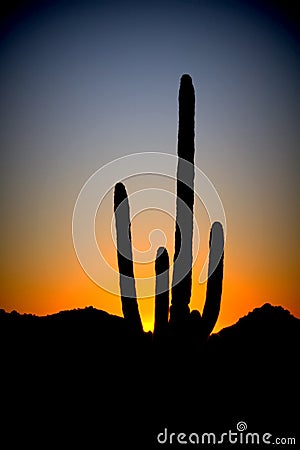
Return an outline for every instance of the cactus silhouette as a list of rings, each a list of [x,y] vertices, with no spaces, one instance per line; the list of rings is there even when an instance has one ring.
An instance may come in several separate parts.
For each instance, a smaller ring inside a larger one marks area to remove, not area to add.
[[[207,286],[206,296],[206,300],[203,311],[202,320],[203,333],[205,337],[209,336],[215,325],[219,314],[222,292],[223,271],[224,249],[224,238],[222,225],[218,222],[214,222],[211,228],[209,246],[210,244],[210,249]]]
[[[141,333],[143,329],[136,298],[136,291],[133,266],[132,255],[131,230],[129,204],[127,194],[125,187],[122,183],[117,183],[115,187],[114,196],[114,210],[117,235],[117,255],[120,278],[120,289],[121,293],[122,309],[124,317],[130,326],[133,332]]]
[[[189,305],[191,295],[192,279],[192,251],[193,229],[194,186],[194,156],[195,152],[194,137],[194,133],[195,95],[191,77],[185,73],[181,79],[179,93],[179,117],[177,153],[178,151],[177,184],[176,219],[175,246],[173,270],[172,293],[172,301],[170,313],[170,322],[176,327],[180,326],[180,323],[184,323],[190,314]]]
[[[156,278],[155,312],[154,331],[154,340],[157,342],[164,340],[167,334],[168,327],[169,305],[169,259],[167,251],[164,247],[160,247],[157,252],[155,264]]]
[[[196,336],[202,341],[208,338],[216,323],[220,310],[222,291],[224,250],[224,237],[222,225],[218,222],[214,222],[211,228],[209,243],[210,249],[209,254],[208,277],[205,303],[202,316],[198,311],[190,311],[189,305],[191,296],[193,254],[192,256],[194,201],[194,178],[195,174],[194,161],[195,147],[194,143],[195,131],[195,93],[191,77],[185,73],[181,78],[179,93],[179,104],[177,184],[175,247],[172,280],[170,318],[169,313],[169,257],[166,249],[162,247],[158,249],[155,262],[156,280],[154,342],[166,342],[166,337],[171,336],[170,342],[183,342]],[[135,331],[141,333],[143,329],[137,303],[132,256],[130,218],[129,204],[125,186],[121,183],[117,183],[115,187],[114,206],[116,225],[121,296],[123,313],[124,317]]]

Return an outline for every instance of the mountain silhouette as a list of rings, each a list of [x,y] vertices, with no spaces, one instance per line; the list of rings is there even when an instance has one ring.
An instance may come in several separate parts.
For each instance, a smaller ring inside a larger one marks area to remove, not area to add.
[[[280,306],[274,306],[269,303],[265,303],[262,307],[256,308],[245,316],[239,319],[237,323],[229,327],[224,328],[218,333],[211,336],[210,342],[211,344],[218,339],[218,346],[227,345],[234,349],[239,349],[243,348],[248,352],[255,351],[257,355],[262,354],[267,350],[270,351],[274,350],[277,356],[282,349],[285,352],[290,348],[297,344],[297,338],[299,338],[299,327],[300,319],[296,318],[287,310]]]
[[[104,448],[128,448],[160,448],[155,436],[166,427],[174,431],[223,430],[232,427],[240,420],[246,421],[253,431],[276,432],[294,435],[297,423],[295,412],[299,403],[298,393],[299,373],[298,363],[300,328],[300,320],[281,307],[264,304],[241,319],[235,324],[211,335],[204,347],[193,351],[183,359],[173,354],[161,356],[155,353],[151,333],[145,333],[138,339],[131,334],[125,319],[91,307],[66,311],[42,317],[0,310],[1,370],[2,387],[7,395],[7,403],[1,402],[11,425],[27,426],[26,441],[32,445],[39,432],[50,439],[59,433],[61,445],[81,440],[87,448],[94,448],[95,442],[102,442]],[[36,431],[28,434],[28,429],[34,422]],[[10,434],[10,443],[18,438],[18,434]]]
[[[208,345],[207,354],[208,359],[212,364],[213,369],[220,365],[224,366],[223,375],[223,385],[227,384],[227,388],[220,394],[224,396],[224,402],[230,402],[232,408],[238,411],[245,410],[245,418],[250,411],[255,411],[256,422],[263,424],[277,425],[278,429],[282,427],[292,428],[295,418],[293,413],[299,402],[297,398],[299,374],[298,361],[300,334],[300,319],[296,318],[286,309],[266,303],[262,307],[254,309],[232,326],[222,329],[219,333],[212,335]],[[228,394],[229,390],[235,391],[235,395]]]

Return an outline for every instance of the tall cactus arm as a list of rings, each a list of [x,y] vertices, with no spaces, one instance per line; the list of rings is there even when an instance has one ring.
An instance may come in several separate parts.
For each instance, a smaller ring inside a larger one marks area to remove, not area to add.
[[[169,259],[167,250],[163,247],[160,247],[157,252],[155,264],[156,278],[155,306],[154,339],[159,340],[163,336],[164,338],[167,333],[168,326],[169,306]]]
[[[191,76],[185,73],[181,78],[178,98],[179,106],[178,140],[177,149],[178,153],[178,157],[184,159],[193,164],[194,164],[195,144],[194,146],[195,130],[195,125],[194,121],[195,115],[195,93]]]
[[[116,227],[117,245],[117,255],[120,278],[120,289],[121,293],[122,309],[124,317],[128,322],[132,330],[139,333],[143,331],[143,329],[138,307],[136,296],[136,291],[133,267],[131,235],[130,216],[129,204],[127,194],[125,187],[122,183],[117,183],[115,187],[114,196],[114,210]]]
[[[172,286],[172,304],[170,314],[170,322],[176,324],[185,320],[189,315],[189,304],[191,295],[192,279],[192,252],[193,230],[194,187],[194,155],[195,151],[194,138],[195,94],[191,77],[185,74],[181,78],[179,93],[179,113],[178,136],[178,145],[177,150],[178,154],[177,179],[176,225],[175,236],[175,247],[173,271]]]
[[[220,309],[222,290],[223,273],[224,251],[224,237],[222,225],[218,222],[214,222],[211,229],[210,236],[210,250],[209,259],[208,276],[206,298],[202,316],[202,324],[204,336],[208,337],[212,331],[215,325],[219,315]]]

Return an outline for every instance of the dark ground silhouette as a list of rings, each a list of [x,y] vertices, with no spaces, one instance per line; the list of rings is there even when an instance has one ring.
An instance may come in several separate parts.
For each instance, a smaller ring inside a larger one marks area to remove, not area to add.
[[[2,411],[3,415],[1,437],[7,432],[11,446],[0,448],[16,448],[13,443],[20,440],[31,445],[59,440],[60,446],[69,448],[76,443],[84,448],[163,448],[167,446],[156,443],[156,435],[166,427],[171,432],[222,432],[235,429],[236,423],[242,420],[248,424],[249,431],[271,433],[275,436],[295,436],[299,428],[298,416],[299,394],[299,351],[300,321],[282,308],[265,304],[238,321],[238,323],[211,336],[203,347],[184,356],[171,352],[163,354],[154,350],[151,333],[144,333],[137,340],[127,327],[126,320],[89,307],[84,309],[67,311],[43,317],[1,311],[0,316]]]

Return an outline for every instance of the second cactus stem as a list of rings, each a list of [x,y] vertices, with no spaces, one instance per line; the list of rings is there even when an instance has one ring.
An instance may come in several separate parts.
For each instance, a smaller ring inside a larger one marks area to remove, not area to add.
[[[122,183],[117,183],[115,187],[114,198],[114,209],[116,226],[117,242],[117,254],[120,277],[120,285],[122,308],[124,317],[129,325],[132,332],[140,334],[143,332],[143,329],[138,307],[136,296],[136,291],[132,255],[131,230],[129,204],[127,194],[125,187]]]

